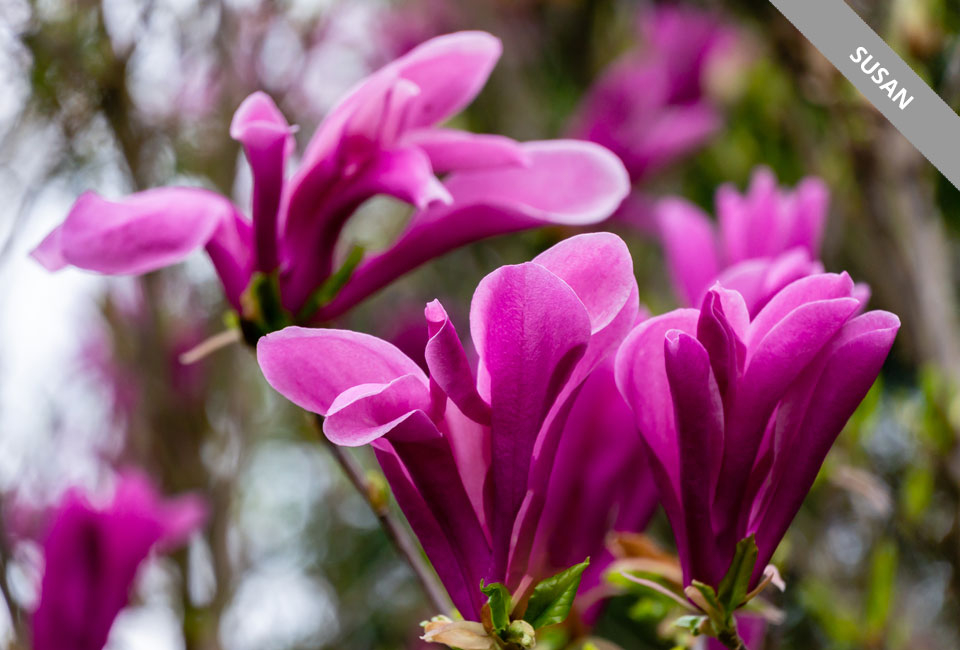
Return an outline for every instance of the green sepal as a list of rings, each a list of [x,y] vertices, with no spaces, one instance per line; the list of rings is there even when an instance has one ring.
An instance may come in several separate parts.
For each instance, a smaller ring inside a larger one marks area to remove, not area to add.
[[[703,597],[707,604],[714,612],[719,613],[723,611],[713,587],[697,580],[692,580],[691,584]]]
[[[311,294],[304,305],[297,314],[297,321],[301,323],[307,323],[319,309],[334,299],[350,278],[356,268],[362,260],[365,252],[363,247],[354,245],[350,250],[343,264],[330,276],[324,281],[322,285]]]
[[[535,587],[522,619],[528,622],[536,629],[551,625],[557,624],[565,620],[571,608],[579,586],[582,574],[589,565],[589,557],[583,562],[573,566],[541,582]]]
[[[492,583],[486,586],[481,580],[480,589],[488,598],[485,608],[489,609],[490,623],[492,628],[495,633],[499,635],[510,625],[510,614],[512,607],[512,601],[510,593],[502,583]]]
[[[717,594],[717,598],[725,613],[732,614],[743,602],[748,592],[750,582],[758,556],[758,551],[754,534],[738,542],[731,565],[721,582]]]

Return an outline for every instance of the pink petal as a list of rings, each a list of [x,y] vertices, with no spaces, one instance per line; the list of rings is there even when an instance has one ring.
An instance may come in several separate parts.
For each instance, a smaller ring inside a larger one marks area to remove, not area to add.
[[[677,292],[688,306],[698,306],[704,292],[716,280],[719,270],[716,248],[716,235],[710,218],[695,205],[682,199],[664,199],[657,204],[656,216],[670,274]]]
[[[334,301],[318,314],[319,319],[330,319],[342,313],[385,285],[428,260],[468,243],[492,236],[550,224],[585,225],[599,222],[611,214],[628,191],[628,180],[622,165],[609,151],[590,143],[570,141],[524,143],[523,149],[530,158],[530,166],[460,172],[450,176],[445,184],[453,198],[451,205],[435,205],[414,215],[407,229],[390,249],[363,262]]]
[[[383,384],[360,384],[347,389],[336,398],[328,410],[323,429],[327,438],[336,444],[351,447],[362,446],[386,435],[395,429],[415,411],[430,411],[430,393],[423,388],[422,377],[408,374]]]
[[[481,424],[490,424],[490,407],[479,395],[470,365],[455,328],[439,301],[435,300],[427,305],[425,312],[428,324],[429,340],[427,344],[425,354],[431,381],[435,382],[463,413]]]
[[[637,428],[653,453],[652,460],[662,467],[669,480],[657,484],[665,503],[670,497],[676,504],[680,489],[678,452],[676,439],[672,434],[675,429],[673,405],[665,369],[664,342],[666,333],[672,329],[695,335],[699,312],[693,309],[682,309],[649,319],[636,326],[624,341],[617,354],[615,365],[616,384],[621,394],[633,411]]]
[[[527,490],[527,479],[535,443],[543,421],[589,343],[591,322],[583,304],[571,288],[547,269],[534,262],[520,265],[502,267],[482,280],[475,293],[471,307],[471,334],[489,383],[489,391],[492,416],[491,433],[493,478],[492,503],[496,504],[494,519],[490,522],[499,569],[505,569],[506,555],[515,517]]]
[[[212,192],[194,188],[159,188],[136,193],[117,202],[108,201],[93,193],[85,193],[76,202],[59,230],[59,247],[56,234],[49,237],[38,248],[35,255],[42,263],[56,266],[63,262],[84,269],[106,274],[141,274],[177,263],[207,243],[222,223],[234,218],[235,209],[228,200]]]
[[[714,474],[722,459],[724,432],[724,409],[707,352],[695,337],[678,330],[669,330],[665,337],[665,366],[674,412],[679,458],[680,498],[684,506],[684,512],[688,562],[683,563],[685,585],[695,578],[712,585],[718,584],[727,568],[724,556],[717,547],[711,519],[711,508],[715,489]]]
[[[890,349],[900,325],[899,318],[887,312],[872,311],[848,321],[815,364],[811,365],[791,388],[778,410],[776,423],[778,446],[771,474],[774,480],[754,512],[750,530],[756,530],[761,555],[758,567],[764,566],[795,515],[814,480],[832,444],[875,380]]]
[[[255,92],[244,100],[234,115],[230,128],[231,136],[243,144],[253,175],[253,221],[255,230],[256,256],[256,269],[265,272],[273,271],[278,266],[277,238],[277,227],[286,159],[294,145],[291,128],[271,98],[263,92]]]
[[[57,271],[69,265],[69,262],[64,258],[61,240],[62,232],[62,224],[52,230],[31,253],[31,256],[50,272]]]
[[[478,31],[463,31],[433,38],[425,42],[388,66],[396,69],[399,76],[416,84],[421,90],[407,118],[407,125],[412,128],[434,125],[456,114],[471,102],[485,84],[502,51],[501,41],[489,33]]]
[[[413,375],[422,385],[426,393],[429,389],[426,376],[416,363],[411,360],[390,343],[369,335],[344,330],[289,327],[262,337],[257,345],[257,358],[264,376],[271,385],[289,400],[307,410],[327,416],[337,396],[345,391],[361,384],[386,384],[405,375]]]
[[[435,172],[440,173],[455,171],[530,165],[529,157],[520,143],[501,135],[476,134],[464,131],[440,128],[426,128],[412,131],[404,135],[401,141],[403,146],[413,146],[423,151],[428,157]]]

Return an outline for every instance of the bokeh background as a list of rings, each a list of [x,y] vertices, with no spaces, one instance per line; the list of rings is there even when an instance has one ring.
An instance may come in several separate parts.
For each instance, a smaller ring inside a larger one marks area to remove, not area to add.
[[[249,351],[234,346],[187,367],[177,355],[224,328],[225,305],[211,267],[201,255],[176,268],[137,279],[108,279],[69,270],[51,276],[26,255],[86,188],[111,196],[172,182],[210,186],[248,206],[251,182],[239,148],[226,134],[230,116],[243,97],[257,89],[269,91],[305,140],[339,96],[364,75],[429,36],[464,28],[485,28],[504,40],[504,55],[488,86],[459,120],[467,128],[528,140],[569,134],[591,89],[610,67],[648,48],[639,20],[652,3],[617,0],[0,0],[0,487],[4,507],[0,578],[8,608],[0,608],[0,638],[6,647],[35,601],[41,557],[28,532],[70,484],[103,490],[120,467],[141,466],[169,493],[194,490],[207,496],[215,513],[207,529],[177,556],[151,561],[138,579],[137,596],[113,630],[110,649],[254,650],[415,647],[419,621],[433,615],[414,579],[298,413],[267,388]],[[960,648],[960,312],[960,195],[764,0],[718,0],[686,3],[713,12],[735,43],[721,64],[705,66],[700,92],[721,117],[720,127],[702,145],[635,175],[638,205],[669,194],[683,195],[712,212],[713,191],[724,181],[744,187],[756,165],[767,165],[789,186],[814,173],[827,181],[833,195],[823,257],[828,270],[846,270],[873,288],[872,306],[896,312],[905,323],[885,372],[840,438],[776,558],[789,587],[775,602],[787,616],[768,636],[765,648]],[[421,306],[439,296],[461,323],[477,280],[500,264],[524,261],[571,232],[550,229],[472,245],[414,272],[354,312],[346,324],[414,348],[425,339]],[[953,0],[850,0],[853,7],[955,108],[960,107],[960,6]],[[643,299],[655,314],[675,306],[661,251],[641,208],[608,224],[632,246]],[[597,631],[626,648],[671,648],[657,624],[665,603],[639,592],[620,596],[608,605]],[[406,213],[396,203],[374,200],[351,224],[351,238],[374,250],[402,227]],[[670,530],[659,516],[650,532],[667,543]]]

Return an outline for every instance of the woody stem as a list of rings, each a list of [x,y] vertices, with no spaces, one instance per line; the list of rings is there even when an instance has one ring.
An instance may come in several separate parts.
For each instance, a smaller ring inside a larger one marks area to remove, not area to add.
[[[411,568],[435,610],[439,613],[451,613],[454,608],[444,588],[433,571],[426,562],[416,542],[397,518],[391,511],[387,502],[381,503],[374,496],[374,490],[364,470],[353,456],[345,449],[329,441],[323,433],[322,429],[323,417],[314,414],[310,419],[317,436],[346,475],[357,492],[371,508],[390,542]]]
[[[746,646],[735,630],[729,630],[720,633],[717,638],[720,643],[731,650],[748,650]]]

